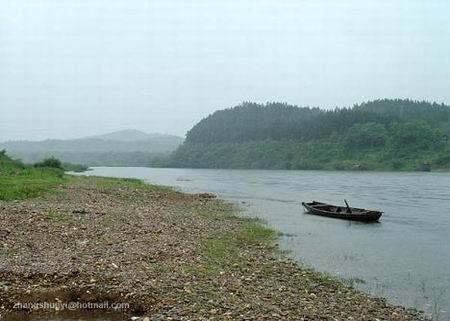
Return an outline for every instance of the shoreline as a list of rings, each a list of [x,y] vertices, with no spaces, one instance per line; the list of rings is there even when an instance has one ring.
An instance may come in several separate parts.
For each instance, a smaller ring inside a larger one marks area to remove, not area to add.
[[[170,317],[175,320],[207,319],[216,320],[254,319],[259,320],[313,320],[353,318],[359,320],[426,320],[424,316],[412,309],[387,304],[385,299],[372,297],[349,287],[325,274],[308,269],[282,255],[275,245],[276,233],[257,221],[235,216],[236,210],[230,203],[215,199],[209,194],[185,194],[166,187],[150,185],[131,179],[115,179],[79,176],[70,178],[68,182],[39,198],[15,202],[0,202],[0,218],[5,223],[0,229],[3,246],[1,250],[0,277],[0,316],[5,314],[16,302],[73,302],[127,302],[130,306],[121,312],[125,320],[132,316],[148,316],[152,321]]]
[[[93,168],[138,168],[161,169],[172,169],[195,170],[222,170],[245,171],[291,171],[293,172],[298,171],[302,171],[309,172],[307,171],[320,172],[337,172],[360,173],[409,173],[407,174],[416,173],[450,173],[450,169],[433,169],[429,171],[409,170],[391,170],[375,169],[371,170],[351,169],[281,169],[259,168],[204,168],[182,167],[160,167],[138,166],[89,166],[88,169],[80,172],[66,171],[66,173],[70,174],[74,173],[80,175],[87,172],[92,171]]]

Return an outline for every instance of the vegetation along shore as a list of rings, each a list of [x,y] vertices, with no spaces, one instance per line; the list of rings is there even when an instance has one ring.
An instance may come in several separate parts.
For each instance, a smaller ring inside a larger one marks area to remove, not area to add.
[[[89,302],[128,302],[130,307],[122,311],[124,320],[132,316],[148,316],[150,320],[425,320],[424,316],[415,311],[388,304],[384,299],[370,297],[328,276],[304,267],[284,257],[276,245],[276,233],[258,222],[236,216],[233,206],[206,193],[194,195],[181,193],[169,188],[144,184],[139,180],[68,176],[56,168],[24,166],[2,154],[0,160],[1,181],[0,188],[0,258],[0,315],[7,321],[7,314],[17,302],[66,301]]]
[[[236,107],[215,112],[199,122],[187,133],[186,140],[169,158],[167,162],[169,167],[221,168],[292,169],[327,170],[380,170],[411,171],[450,170],[450,147],[448,140],[450,133],[450,106],[441,104],[399,99],[395,100],[383,99],[356,105],[352,107],[332,110],[324,110],[317,108],[301,107],[280,103],[259,104],[247,102]]]
[[[387,171],[450,171],[450,105],[398,99],[382,99],[356,105],[352,107],[328,110],[277,103],[258,104],[246,102],[236,107],[217,111],[201,120],[188,131],[185,140],[175,136],[147,134],[134,130],[128,130],[74,140],[50,140],[38,142],[17,141],[0,143],[0,149],[4,148],[12,156],[31,163],[53,156],[66,162],[74,162],[90,166],[131,166],[185,168],[283,169],[312,170],[364,170]]]

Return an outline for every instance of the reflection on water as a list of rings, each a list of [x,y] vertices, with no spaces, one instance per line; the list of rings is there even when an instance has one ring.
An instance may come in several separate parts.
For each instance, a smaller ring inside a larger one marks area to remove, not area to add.
[[[213,192],[223,198],[240,204],[244,211],[244,215],[256,216],[265,220],[273,227],[283,233],[280,243],[283,248],[289,250],[291,256],[322,271],[328,271],[340,277],[355,280],[356,286],[374,294],[388,297],[392,302],[424,309],[430,313],[440,314],[442,320],[446,310],[450,310],[450,173],[386,173],[352,172],[288,171],[166,169],[135,168],[94,168],[88,175],[144,178],[145,182],[175,186],[189,192]],[[356,223],[305,214],[301,208],[301,201],[318,200],[331,203],[342,202],[344,198],[349,200],[351,206],[378,209],[385,211],[380,224]]]

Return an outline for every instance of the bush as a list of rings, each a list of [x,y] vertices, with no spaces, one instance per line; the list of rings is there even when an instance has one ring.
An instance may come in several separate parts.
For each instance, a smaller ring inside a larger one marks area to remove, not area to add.
[[[63,165],[62,165],[61,161],[53,157],[45,159],[42,161],[34,164],[34,167],[38,168],[41,167],[47,167],[52,168],[63,169]]]
[[[58,166],[58,160],[47,160],[34,166],[25,165],[21,162],[10,158],[5,154],[0,152],[0,201],[6,201],[36,197],[49,190],[51,187],[64,181],[64,173]]]

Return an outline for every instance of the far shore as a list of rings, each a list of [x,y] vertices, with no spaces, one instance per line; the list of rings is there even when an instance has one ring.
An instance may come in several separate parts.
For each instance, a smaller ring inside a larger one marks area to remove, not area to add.
[[[77,171],[67,170],[67,173],[82,173],[91,171],[95,168],[128,168],[126,167],[135,168],[164,169],[177,169],[200,170],[225,170],[248,171],[306,171],[329,172],[338,172],[361,173],[450,173],[450,169],[431,169],[430,171],[416,170],[410,170],[368,169],[301,169],[295,169],[263,168],[212,168],[178,167],[163,167],[141,166],[127,166],[123,165],[111,166],[95,165],[97,166],[86,166],[86,169]]]

